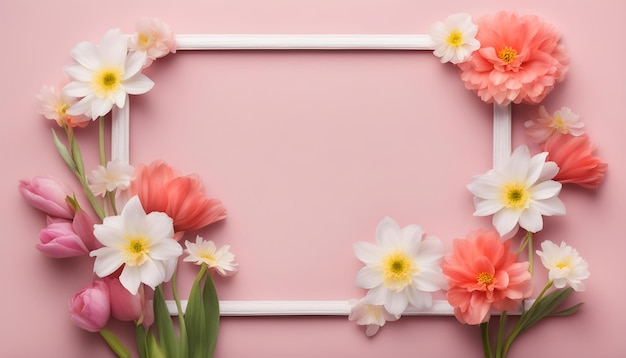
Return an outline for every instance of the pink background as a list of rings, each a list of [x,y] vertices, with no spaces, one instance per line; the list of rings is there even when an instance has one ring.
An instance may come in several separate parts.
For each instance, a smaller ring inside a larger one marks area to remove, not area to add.
[[[132,164],[164,159],[184,173],[199,173],[211,195],[222,199],[230,212],[227,220],[199,233],[222,244],[230,244],[242,270],[231,279],[216,279],[222,300],[344,300],[361,297],[365,292],[353,284],[361,265],[352,253],[353,242],[374,240],[375,225],[387,214],[402,225],[419,224],[427,232],[442,239],[449,250],[452,240],[475,228],[489,225],[490,218],[473,218],[471,196],[464,187],[473,175],[485,172],[491,165],[491,108],[465,89],[452,65],[442,65],[428,52],[306,52],[181,52],[154,63],[146,72],[157,84],[149,94],[131,99]],[[569,77],[543,102],[551,113],[564,105],[579,113],[609,170],[601,188],[592,191],[566,186],[561,196],[567,207],[568,216],[545,219],[546,229],[536,236],[536,246],[544,239],[569,242],[589,261],[591,274],[585,292],[575,294],[572,301],[585,301],[582,311],[570,318],[548,319],[520,338],[511,351],[511,357],[625,357],[626,349],[623,333],[625,291],[621,274],[623,239],[625,125],[622,109],[626,93],[626,74],[617,68],[626,54],[622,33],[615,26],[622,22],[626,6],[619,0],[601,0],[572,7],[571,1],[484,1],[470,5],[465,1],[434,2],[426,7],[412,0],[342,1],[234,0],[222,1],[121,1],[91,2],[71,0],[43,1],[0,0],[1,79],[0,96],[4,122],[0,130],[2,186],[0,271],[4,277],[0,299],[0,355],[8,357],[108,357],[112,355],[99,337],[74,327],[67,313],[67,299],[91,281],[91,261],[87,259],[52,260],[33,249],[45,219],[23,201],[16,190],[18,179],[51,175],[73,182],[51,143],[50,123],[37,113],[35,96],[43,85],[61,82],[63,66],[72,62],[68,51],[81,40],[99,42],[107,28],[118,27],[130,34],[139,16],[159,17],[179,33],[428,33],[430,25],[452,13],[465,12],[478,16],[504,9],[539,15],[558,27],[572,59]],[[253,318],[223,318],[216,357],[376,357],[381,356],[482,357],[478,328],[460,325],[453,317],[406,317],[383,328],[373,339],[366,338],[362,328],[342,317],[257,317]],[[514,146],[526,142],[521,124],[536,107],[514,106]],[[196,267],[184,266],[181,288],[185,293]],[[94,136],[94,126],[81,132],[83,149]],[[538,266],[535,286],[542,287],[546,273]],[[84,148],[86,161],[94,163],[94,153]],[[126,326],[113,325],[121,333],[132,335]]]

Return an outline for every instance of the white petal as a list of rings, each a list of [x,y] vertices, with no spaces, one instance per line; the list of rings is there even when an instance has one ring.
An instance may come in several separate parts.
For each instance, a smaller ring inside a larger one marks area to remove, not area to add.
[[[126,265],[122,271],[120,275],[119,279],[122,285],[133,295],[137,294],[139,286],[141,282],[139,266],[130,266]]]
[[[546,162],[544,166],[538,181],[544,181],[553,179],[557,174],[559,170],[559,168],[555,162],[548,161],[550,162]]]
[[[562,188],[562,184],[556,181],[548,180],[550,181],[545,181],[538,184],[532,187],[532,199],[539,200],[546,199],[557,196]]]
[[[124,228],[129,236],[139,236],[144,234],[143,224],[147,216],[141,204],[138,196],[133,196],[126,204],[122,210],[121,216],[123,219],[124,224]]]
[[[389,246],[398,246],[402,241],[402,232],[399,226],[394,220],[389,217],[386,217],[381,220],[377,226],[376,231],[376,240],[378,244],[384,247]]]
[[[531,205],[533,207],[541,213],[541,215],[547,216],[566,215],[566,210],[565,206],[561,200],[557,197],[553,197],[545,200],[534,201]]]
[[[103,65],[101,60],[100,51],[97,45],[90,42],[84,42],[77,44],[70,52],[71,56],[81,65],[91,70],[95,70],[99,68]]]
[[[140,73],[122,82],[122,86],[127,93],[133,95],[137,95],[146,93],[152,89],[154,85],[154,82],[144,75]]]
[[[429,293],[422,292],[415,290],[408,290],[407,295],[408,299],[411,304],[418,309],[427,309],[432,307],[432,295]]]
[[[535,207],[531,206],[523,211],[520,216],[519,221],[519,225],[523,228],[530,232],[535,233],[541,231],[543,228],[543,220],[541,215],[539,211]]]
[[[416,288],[421,291],[428,292],[434,292],[438,291],[447,286],[443,273],[439,270],[435,270],[430,268],[426,268],[420,267],[420,270],[418,274],[414,279],[412,285]]]
[[[541,176],[544,171],[545,162],[548,152],[542,152],[530,158],[527,177],[526,178],[526,185],[530,186],[537,182]]]
[[[367,294],[364,298],[364,301],[370,304],[379,305],[383,305],[387,298],[388,294],[391,292],[382,285],[373,288],[369,290]]]
[[[384,304],[385,309],[390,313],[395,315],[399,315],[403,313],[406,309],[409,301],[407,295],[403,292],[398,292],[390,291],[388,294]]]
[[[70,77],[75,80],[83,82],[88,82],[92,80],[93,75],[93,71],[81,65],[70,65],[64,67],[64,72]]]
[[[363,267],[357,274],[356,281],[356,285],[363,288],[368,289],[372,289],[383,284],[383,278],[381,274],[375,270],[369,267]]]
[[[417,225],[408,225],[402,229],[402,246],[406,248],[409,253],[413,253],[418,252],[422,240],[423,232],[421,228]]]
[[[94,264],[94,273],[100,277],[104,277],[109,275],[121,267],[124,262],[124,258],[116,248],[103,247],[93,251],[90,254],[91,257],[96,256]]]
[[[100,44],[101,55],[103,60],[103,64],[122,69],[125,63],[128,50],[128,43],[120,29],[110,29],[105,34]]]
[[[157,262],[151,259],[147,259],[139,268],[140,280],[147,285],[154,289],[155,287],[164,282],[165,278],[165,268],[162,262]]]
[[[140,51],[136,51],[130,53],[126,58],[124,77],[123,79],[125,80],[135,75],[140,72],[146,62],[147,56],[146,52]]]
[[[510,179],[523,181],[527,178],[530,162],[530,154],[528,148],[524,145],[523,145],[516,148],[509,159],[505,167],[504,172],[508,175]]]
[[[377,245],[367,242],[356,242],[353,246],[355,255],[358,259],[366,264],[372,264],[379,263],[383,256],[383,252]]]
[[[91,101],[91,107],[92,117],[104,116],[110,112],[113,104],[111,100],[104,98],[94,96]]]
[[[494,214],[492,222],[494,226],[501,236],[505,235],[514,229],[518,223],[520,214],[517,210],[513,210],[505,208]]]
[[[433,263],[440,261],[443,257],[444,253],[444,249],[443,244],[439,239],[433,236],[429,236],[424,240],[423,240],[420,246],[419,251],[415,257],[415,260],[421,265]]]
[[[503,209],[505,205],[499,200],[481,200],[479,199],[474,201],[476,211],[472,214],[475,216],[486,216],[491,215]]]
[[[117,247],[125,243],[124,238],[124,232],[119,228],[113,225],[109,225],[110,220],[109,219],[114,217],[106,217],[104,223],[105,224],[98,224],[94,225],[94,235],[100,243],[108,247]]]
[[[74,81],[64,86],[63,91],[66,95],[73,97],[83,97],[87,96],[93,92],[91,86],[86,82],[82,82]]]
[[[178,242],[172,239],[160,240],[156,245],[150,247],[150,256],[157,260],[169,260],[175,258],[183,254],[182,248]]]

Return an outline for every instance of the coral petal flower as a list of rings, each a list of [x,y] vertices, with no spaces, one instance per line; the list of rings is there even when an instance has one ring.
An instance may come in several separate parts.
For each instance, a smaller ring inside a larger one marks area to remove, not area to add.
[[[521,16],[513,12],[503,12],[477,19],[478,31],[475,38],[480,42],[480,49],[472,54],[468,61],[460,63],[461,77],[467,89],[474,91],[484,102],[505,105],[512,103],[526,103],[535,104],[541,102],[557,83],[563,79],[569,67],[569,57],[565,52],[563,46],[558,44],[560,36],[554,27],[544,22],[536,16],[527,15]]]
[[[179,176],[173,168],[163,161],[155,161],[148,166],[142,165],[137,168],[134,180],[130,188],[131,195],[138,195],[146,212],[156,211],[164,212],[174,220],[174,227],[176,232],[194,230],[198,229],[225,218],[226,211],[220,200],[207,197],[199,177],[194,175]]]
[[[453,241],[454,252],[442,262],[442,269],[450,288],[446,295],[448,301],[454,308],[456,318],[462,323],[476,325],[487,321],[490,316],[491,308],[510,311],[516,309],[521,300],[530,296],[532,292],[531,274],[528,272],[529,262],[517,262],[517,256],[510,252],[510,240],[503,241],[495,230],[478,229],[470,232],[465,239],[457,239]]]
[[[554,179],[562,183],[574,183],[586,188],[596,188],[602,180],[609,164],[603,162],[597,157],[593,155],[594,146],[590,141],[588,135],[585,134],[577,137],[570,135],[554,135],[543,144],[542,149],[548,152],[548,160],[556,162],[560,169],[558,173]]]

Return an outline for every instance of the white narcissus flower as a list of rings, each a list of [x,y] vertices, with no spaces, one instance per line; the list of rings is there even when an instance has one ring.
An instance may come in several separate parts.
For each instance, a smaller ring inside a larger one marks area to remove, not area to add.
[[[377,225],[376,236],[376,244],[365,242],[357,242],[354,246],[355,256],[367,265],[357,273],[356,285],[369,290],[364,300],[369,304],[382,305],[391,315],[401,315],[410,304],[419,309],[432,307],[432,292],[438,291],[446,286],[440,265],[444,252],[443,245],[440,240],[432,236],[425,236],[419,226],[411,225],[401,228],[390,217],[386,217]]]
[[[552,280],[556,288],[562,288],[567,285],[571,287],[576,291],[584,291],[584,287],[582,280],[587,279],[590,275],[588,268],[588,264],[578,253],[574,248],[562,242],[559,246],[548,240],[541,243],[542,250],[537,250],[536,252],[540,258],[545,268],[549,270],[549,279]]]
[[[454,64],[460,63],[465,61],[470,57],[472,53],[480,48],[480,42],[475,38],[478,30],[478,26],[472,22],[471,16],[468,14],[461,13],[451,15],[443,22],[438,22],[433,25],[431,31],[431,36],[435,46],[434,55],[441,58],[442,63],[450,62]]]
[[[105,246],[91,252],[90,256],[95,257],[94,272],[100,277],[108,276],[124,265],[119,278],[121,283],[132,295],[136,294],[141,283],[145,284],[154,289],[158,285],[171,279],[178,258],[182,253],[182,248],[178,242],[174,240],[173,220],[163,212],[151,212],[146,214],[138,197],[134,196],[125,205],[120,215],[105,217],[102,224],[94,225],[94,236]]]
[[[130,185],[133,178],[133,174],[134,168],[127,164],[122,164],[118,159],[107,163],[106,167],[99,165],[97,169],[92,171],[92,175],[89,179],[89,185],[94,195],[98,196],[99,195],[105,196],[107,192],[112,192],[115,190],[126,190]]]
[[[531,157],[528,148],[520,145],[512,154],[504,168],[489,170],[486,174],[475,176],[467,186],[470,192],[474,194],[475,216],[484,216],[493,215],[493,225],[502,237],[507,237],[516,232],[518,225],[530,232],[535,233],[543,229],[543,216],[565,215],[565,206],[558,197],[562,184],[551,179],[557,174],[559,167],[553,162],[545,162],[548,153],[544,152]]]
[[[109,113],[114,105],[120,108],[125,105],[128,94],[136,95],[146,93],[153,87],[154,83],[140,71],[146,60],[146,53],[139,51],[128,53],[127,40],[118,28],[107,31],[99,45],[88,42],[81,42],[71,50],[71,55],[79,63],[64,67],[65,72],[73,81],[64,87],[63,91],[69,96],[81,99],[66,111],[69,115],[83,114],[94,120]]]
[[[182,260],[186,262],[193,262],[199,265],[205,264],[210,268],[215,268],[218,273],[223,276],[229,276],[237,272],[238,268],[237,269],[238,264],[233,262],[234,260],[234,255],[229,251],[230,247],[229,245],[224,245],[218,249],[217,248],[213,241],[205,240],[200,236],[196,236],[196,243],[185,241],[186,251],[189,255]]]
[[[388,313],[382,305],[374,305],[368,303],[363,299],[357,301],[353,300],[350,302],[351,308],[348,319],[351,321],[356,321],[357,324],[366,326],[366,334],[369,338],[374,335],[379,331],[380,327],[384,326],[387,321],[397,321],[401,316]]]

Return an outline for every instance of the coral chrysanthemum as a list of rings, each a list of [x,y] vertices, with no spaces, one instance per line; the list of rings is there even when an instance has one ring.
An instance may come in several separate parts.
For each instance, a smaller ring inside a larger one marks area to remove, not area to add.
[[[454,249],[453,253],[444,260],[442,264],[443,272],[447,279],[449,289],[446,295],[448,301],[454,308],[455,316],[461,323],[475,325],[488,321],[492,308],[502,311],[512,311],[517,309],[520,301],[532,295],[532,277],[528,270],[529,262],[517,262],[517,256],[510,252],[510,240],[503,241],[495,230],[478,229],[469,233],[465,239],[455,239],[453,243]]]
[[[476,37],[480,44],[480,49],[474,52],[469,60],[459,64],[462,79],[468,89],[473,90],[484,102],[502,105],[525,103],[536,104],[542,101],[545,97],[564,76],[568,70],[569,56],[559,42],[560,36],[555,28],[534,15],[519,15],[513,12],[502,11],[495,14],[477,19],[478,31]]]

